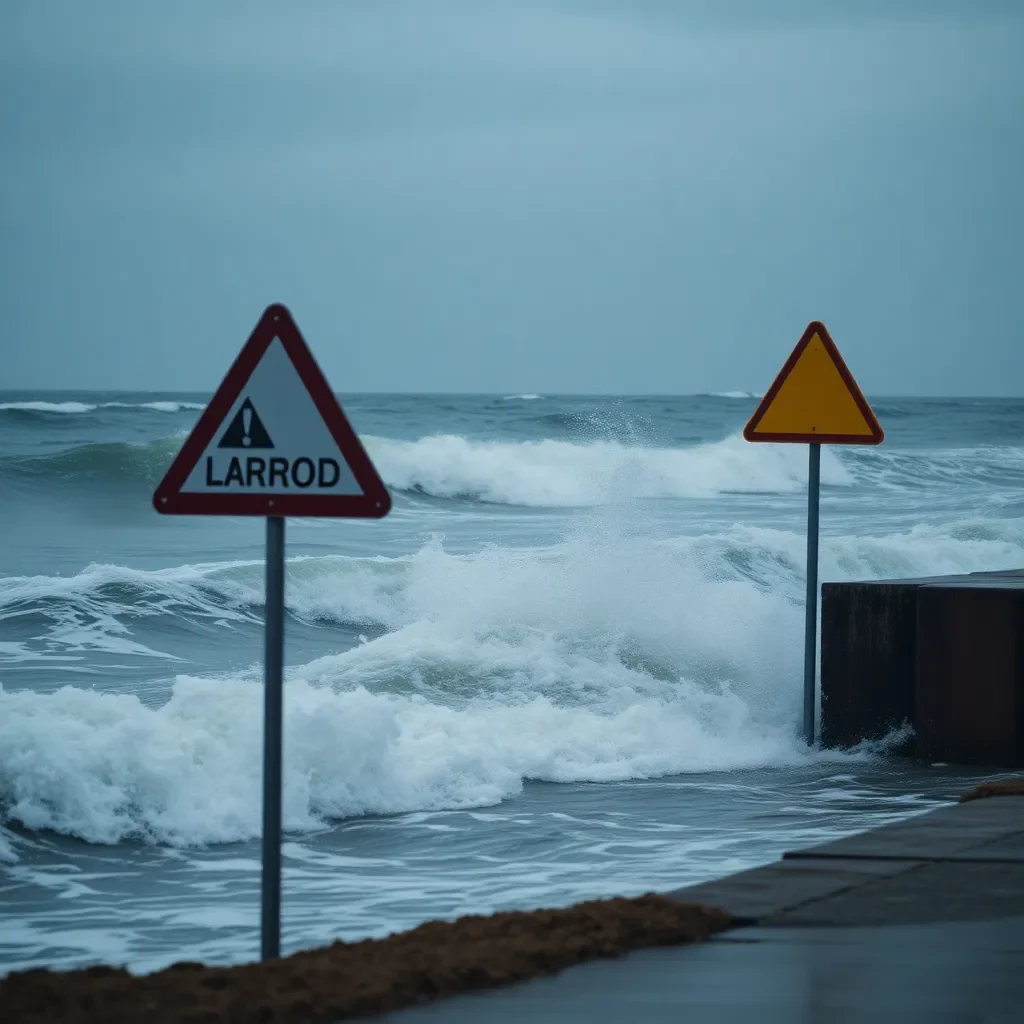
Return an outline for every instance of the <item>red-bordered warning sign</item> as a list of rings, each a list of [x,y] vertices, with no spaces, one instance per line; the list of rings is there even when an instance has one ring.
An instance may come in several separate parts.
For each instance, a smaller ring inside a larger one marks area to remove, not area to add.
[[[154,508],[163,514],[380,518],[392,507],[389,493],[335,397],[286,306],[271,305],[266,310],[153,495]]]
[[[824,325],[814,320],[808,326],[785,364],[744,429],[744,436],[747,441],[825,444],[880,444],[884,438],[883,430]]]

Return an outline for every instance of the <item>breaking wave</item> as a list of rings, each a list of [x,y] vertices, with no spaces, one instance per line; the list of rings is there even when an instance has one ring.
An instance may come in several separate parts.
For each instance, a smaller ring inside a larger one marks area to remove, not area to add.
[[[795,732],[799,706],[804,538],[798,533],[742,526],[696,537],[653,538],[624,533],[615,517],[597,510],[568,541],[551,547],[452,554],[437,540],[412,555],[396,558],[307,557],[289,562],[287,591],[290,616],[337,638],[337,651],[288,669],[285,822],[294,831],[353,815],[492,804],[518,793],[526,779],[597,782],[799,762],[826,755],[807,752]],[[262,615],[262,565],[237,561],[150,571],[98,564],[73,577],[23,577],[0,580],[0,619],[19,642],[6,647],[9,658],[51,657],[88,647],[168,659],[165,698],[159,705],[131,694],[67,686],[51,693],[0,690],[0,820],[106,843],[132,838],[179,845],[233,841],[258,835],[262,697],[258,668],[219,675],[186,674],[158,642],[194,622],[216,622],[219,630],[256,629]],[[823,537],[822,578],[873,577],[991,569],[1024,562],[1024,523],[1010,519],[924,527],[885,537]]]
[[[608,441],[584,443],[556,440],[514,442],[478,441],[455,435],[439,435],[408,441],[368,436],[363,441],[389,488],[437,497],[539,507],[599,505],[625,498],[705,497],[728,492],[783,493],[800,489],[806,482],[806,456],[793,446],[760,446],[760,451],[737,437],[691,448],[649,448]],[[87,444],[44,456],[0,457],[0,475],[41,483],[89,479],[157,483],[183,442],[184,434],[143,443],[119,442]],[[854,480],[837,457],[827,450],[823,456],[822,480],[828,485],[845,486]]]
[[[552,439],[526,442],[474,441],[458,435],[436,435],[409,442],[369,436],[366,446],[389,486],[439,497],[538,507],[595,505],[627,498],[700,498],[725,493],[786,493],[806,486],[806,453],[794,446],[752,446],[736,436],[721,441],[688,448],[656,448],[627,445],[614,441],[574,442]],[[850,473],[830,450],[822,458],[822,481],[828,485],[845,486],[854,482]]]
[[[686,552],[671,561],[640,549],[596,552],[583,542],[547,551],[497,551],[455,557],[435,543],[408,559],[309,559],[290,566],[291,611],[308,619],[376,623],[388,630],[378,638],[291,669],[287,683],[285,820],[289,829],[317,828],[326,820],[361,814],[492,804],[519,792],[525,779],[605,781],[796,760],[807,757],[793,735],[795,662],[786,638],[798,625],[799,611],[741,579],[712,580]],[[133,695],[65,687],[53,693],[0,692],[0,806],[6,819],[107,843],[131,837],[176,844],[224,842],[258,835],[262,699],[258,671],[215,677],[177,676],[166,703],[154,708]],[[169,615],[235,606],[241,616],[261,599],[257,567],[236,566],[179,571],[178,579],[99,566],[66,587],[69,601],[152,608],[164,601]],[[636,576],[632,585],[596,589],[628,564]],[[29,589],[52,590],[54,580],[20,582],[21,611]],[[653,587],[667,600],[654,615],[643,593]]]
[[[0,478],[6,477],[45,485],[96,480],[106,484],[111,482],[156,484],[180,448],[186,434],[182,433],[148,442],[98,442],[79,446],[41,456],[0,456]]]
[[[388,487],[395,490],[445,499],[531,507],[588,507],[637,498],[703,499],[725,494],[792,494],[805,488],[807,477],[806,451],[802,445],[748,445],[739,435],[691,447],[651,447],[612,441],[480,441],[457,435],[432,435],[411,441],[369,436],[362,439]],[[1006,492],[1024,486],[1024,448],[982,447],[933,451],[843,451],[827,448],[822,452],[822,483],[831,487],[850,487],[856,483],[909,492],[947,482],[961,486],[972,484]],[[92,443],[41,456],[0,456],[0,478],[15,479],[41,486],[94,480],[106,486],[111,483],[156,485],[185,439],[185,431],[153,441]]]

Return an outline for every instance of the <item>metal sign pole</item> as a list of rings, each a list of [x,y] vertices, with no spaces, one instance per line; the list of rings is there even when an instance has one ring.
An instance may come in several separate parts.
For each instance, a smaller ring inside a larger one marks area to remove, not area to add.
[[[818,557],[819,523],[820,461],[820,444],[812,443],[809,448],[808,507],[806,582],[806,601],[803,720],[804,734],[808,745],[813,745],[815,737],[815,697]]]
[[[284,619],[285,518],[268,516],[266,536],[265,655],[265,708],[264,731],[262,870],[261,913],[261,959],[267,960],[279,957],[280,944],[282,790],[282,702]]]
[[[252,516],[266,519],[265,690],[262,812],[261,957],[265,960],[280,957],[282,798],[284,598],[285,578],[285,516],[380,519],[389,513],[392,499],[286,306],[275,304],[268,306],[152,496],[153,507],[161,514],[188,515]]]

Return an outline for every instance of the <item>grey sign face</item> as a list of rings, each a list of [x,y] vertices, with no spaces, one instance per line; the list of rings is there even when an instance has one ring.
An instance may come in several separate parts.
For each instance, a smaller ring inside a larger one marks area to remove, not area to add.
[[[183,493],[205,494],[310,495],[362,495],[362,490],[280,340],[275,337],[181,489]]]

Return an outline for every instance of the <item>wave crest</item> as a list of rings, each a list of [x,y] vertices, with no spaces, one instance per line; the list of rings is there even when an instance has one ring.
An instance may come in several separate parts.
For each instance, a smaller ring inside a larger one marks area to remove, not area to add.
[[[739,436],[690,448],[648,448],[607,441],[580,443],[558,440],[514,442],[476,441],[457,435],[434,435],[410,442],[368,436],[367,448],[389,486],[442,498],[467,498],[488,502],[539,507],[595,505],[632,498],[702,498],[724,493],[789,493],[805,486],[807,477],[806,454],[801,446],[749,445]],[[854,478],[833,453],[825,450],[822,461],[822,481],[827,484],[846,487]]]
[[[205,408],[205,404],[189,401],[156,400],[148,402],[134,403],[117,402],[87,403],[73,401],[55,402],[30,400],[26,401],[0,402],[0,412],[53,414],[64,415],[81,415],[101,409],[140,409],[168,413],[175,413],[185,411],[198,411]]]
[[[530,507],[583,507],[612,504],[635,499],[701,499],[726,494],[788,494],[804,490],[807,478],[806,449],[800,445],[749,444],[739,435],[689,447],[652,447],[607,440],[586,442],[550,439],[526,441],[486,441],[443,433],[406,441],[365,434],[363,441],[390,489],[434,497]],[[898,491],[912,491],[944,482],[1006,490],[1024,480],[1024,448],[987,447],[931,451],[842,451],[825,448],[822,453],[822,483],[836,488],[860,483]],[[185,431],[152,441],[91,443],[46,455],[0,457],[0,477],[19,479],[40,487],[69,480],[156,484],[180,448]]]
[[[153,485],[158,482],[179,449],[185,436],[184,432],[177,435],[148,442],[99,442],[73,447],[51,454],[36,456],[9,456],[0,458],[0,475],[42,485],[62,483],[73,480],[97,480],[106,483],[123,483],[142,482]]]
[[[672,538],[624,537],[594,521],[580,529],[580,539],[543,549],[486,549],[466,556],[448,553],[436,539],[412,555],[393,557],[308,556],[289,559],[286,595],[288,613],[310,626],[395,630],[450,618],[471,623],[480,620],[558,630],[567,635],[603,635],[640,617],[661,614],[648,608],[655,599],[671,621],[684,617],[708,580],[744,582],[773,595],[775,602],[798,604],[801,599],[806,541],[802,533],[740,525],[718,533]],[[95,563],[74,576],[0,577],[0,618],[13,639],[15,624],[30,621],[48,650],[54,646],[128,651],[133,631],[158,618],[169,624],[217,624],[219,629],[247,627],[262,623],[264,573],[262,561],[236,561],[147,570]],[[971,520],[884,536],[822,536],[821,579],[865,579],[965,573],[1024,565],[1024,524],[1019,520]],[[25,658],[27,634],[18,643],[0,645],[0,658]]]
[[[411,441],[368,436],[363,439],[386,484],[392,488],[442,498],[539,507],[591,506],[635,498],[700,498],[725,493],[780,493],[797,491],[806,484],[806,456],[797,446],[751,446],[738,437],[690,448],[649,448],[608,441],[584,443],[556,440],[512,442],[476,441],[457,435],[434,435]],[[86,444],[48,455],[0,458],[0,475],[41,483],[88,479],[156,484],[180,447],[185,432],[145,443],[117,442]],[[822,480],[827,484],[846,487],[854,479],[836,456],[826,450],[822,459]]]

